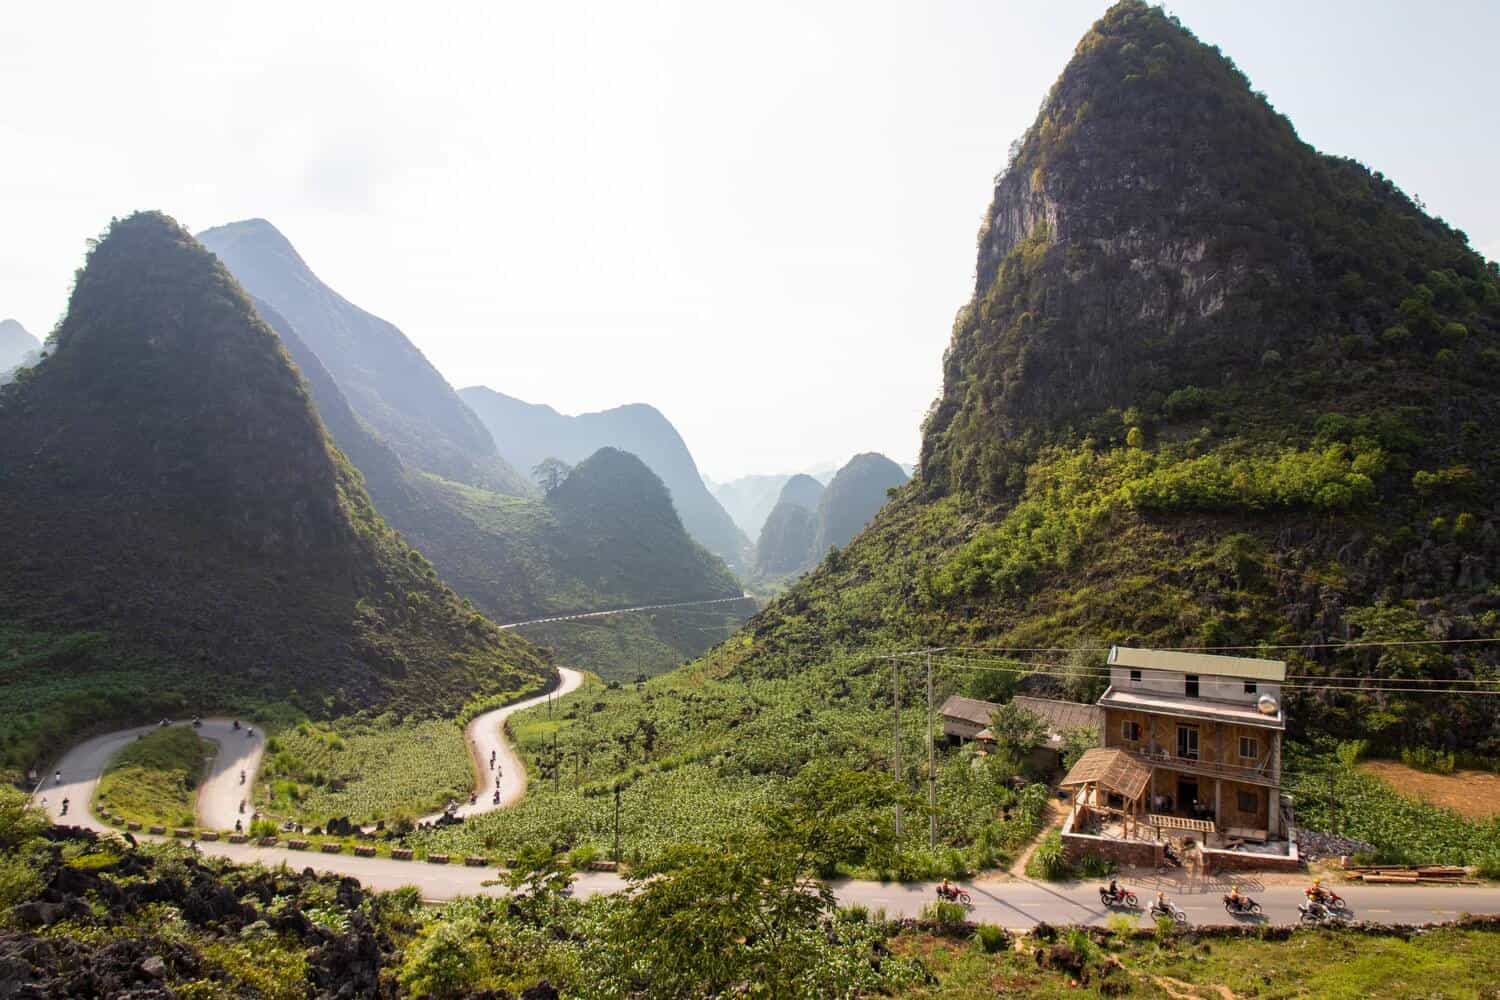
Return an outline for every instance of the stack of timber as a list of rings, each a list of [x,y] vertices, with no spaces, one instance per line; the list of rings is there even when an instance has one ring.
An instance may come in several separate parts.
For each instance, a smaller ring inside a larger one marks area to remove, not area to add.
[[[1460,866],[1430,865],[1424,866],[1389,865],[1385,866],[1347,866],[1345,870],[1347,879],[1372,884],[1479,884],[1479,880],[1468,877],[1467,869]]]

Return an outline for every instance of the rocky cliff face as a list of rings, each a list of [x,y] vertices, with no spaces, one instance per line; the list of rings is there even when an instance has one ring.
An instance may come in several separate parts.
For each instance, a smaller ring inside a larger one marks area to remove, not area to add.
[[[1310,149],[1218,50],[1204,45],[1159,11],[1136,3],[1121,3],[1086,35],[999,179],[980,239],[975,296],[958,319],[945,363],[945,388],[924,439],[923,477],[930,488],[974,488],[999,497],[1019,484],[1020,470],[1040,442],[1116,431],[1121,421],[1109,412],[1159,410],[1166,396],[1187,386],[1224,392],[1243,415],[1286,421],[1288,408],[1309,418],[1340,403],[1355,368],[1377,377],[1354,385],[1359,406],[1420,401],[1400,366],[1368,364],[1388,352],[1402,294],[1435,270],[1482,298],[1485,266],[1447,225],[1428,217],[1380,175]],[[1422,338],[1429,358],[1443,347],[1440,322]],[[1477,360],[1484,347],[1461,337],[1449,349]]]

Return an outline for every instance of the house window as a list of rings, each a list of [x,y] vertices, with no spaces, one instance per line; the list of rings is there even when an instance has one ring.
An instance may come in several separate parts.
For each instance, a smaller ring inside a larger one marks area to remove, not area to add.
[[[1256,694],[1258,689],[1257,682],[1253,681],[1244,681],[1244,694]]]
[[[1259,742],[1257,738],[1242,736],[1239,739],[1239,756],[1243,759],[1254,760],[1258,760],[1259,756]]]
[[[1242,813],[1258,813],[1259,809],[1259,796],[1256,792],[1241,790],[1237,792],[1237,808]]]
[[[1141,671],[1133,669],[1129,671],[1129,680],[1131,684],[1139,684],[1142,678]]]
[[[1139,742],[1141,738],[1141,727],[1139,722],[1130,720],[1123,720],[1121,730],[1122,740],[1129,742]]]
[[[1193,698],[1199,697],[1199,675],[1185,675],[1185,693],[1186,697]]]
[[[1194,760],[1199,759],[1199,729],[1195,726],[1177,726],[1177,757]]]

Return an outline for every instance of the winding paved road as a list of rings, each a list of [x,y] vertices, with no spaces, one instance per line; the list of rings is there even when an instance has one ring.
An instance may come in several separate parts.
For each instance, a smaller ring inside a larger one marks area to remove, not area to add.
[[[315,853],[220,842],[198,842],[198,851],[242,863],[281,864],[350,876],[377,890],[415,885],[429,901],[443,901],[467,895],[502,895],[503,889],[482,884],[496,877],[494,869]],[[973,897],[971,919],[1023,930],[1039,922],[1103,924],[1111,913],[1099,905],[1095,883],[1053,884],[997,876],[966,884]],[[1500,887],[1338,886],[1359,918],[1386,923],[1417,923],[1449,921],[1465,913],[1500,913]],[[139,735],[155,727],[146,726],[94,738],[71,750],[60,763],[62,782],[50,778],[36,791],[53,821],[86,827],[109,835],[119,832],[96,821],[90,807],[99,775],[113,755]],[[243,766],[252,776],[264,747],[258,730],[253,739],[233,731],[229,720],[208,719],[199,732],[221,744],[199,806],[206,825],[231,829],[238,814],[238,772]],[[1158,887],[1186,911],[1193,924],[1231,923],[1220,902],[1229,878],[1201,880],[1178,876],[1122,877],[1122,881],[1147,903]],[[502,806],[511,804],[524,794],[525,776],[517,757],[504,739],[502,725],[509,714],[545,701],[546,694],[481,715],[467,729],[478,765],[488,772],[488,750],[494,749],[502,768]],[[839,881],[833,886],[840,903],[884,909],[890,916],[916,916],[934,897],[934,884]],[[1261,885],[1252,874],[1234,876],[1243,889],[1263,904],[1268,923],[1295,923],[1302,889],[1294,885]],[[579,896],[619,891],[626,884],[620,876],[606,873],[585,873],[574,883]],[[583,679],[576,671],[562,671],[562,683],[550,696],[576,691]],[[59,811],[62,797],[70,798],[72,807],[65,818]],[[496,808],[491,798],[483,798],[475,812]],[[1136,912],[1141,924],[1150,924],[1144,913]]]
[[[510,715],[566,695],[580,688],[584,679],[581,672],[559,666],[560,684],[549,692],[481,714],[469,723],[465,732],[476,773],[476,801],[472,804],[463,802],[453,811],[460,816],[467,817],[510,806],[523,797],[527,785],[524,765],[504,735],[503,726]],[[440,813],[422,818],[426,823],[437,819]],[[494,794],[497,790],[499,794],[498,804]]]

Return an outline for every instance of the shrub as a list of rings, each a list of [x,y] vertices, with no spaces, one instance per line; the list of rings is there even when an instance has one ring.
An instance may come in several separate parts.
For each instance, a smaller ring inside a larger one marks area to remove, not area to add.
[[[1114,873],[1118,867],[1114,860],[1095,855],[1086,855],[1079,864],[1079,870],[1082,875],[1089,878],[1101,878]]]
[[[1479,878],[1490,880],[1500,880],[1500,852],[1495,852],[1481,857],[1476,864],[1476,873]]]
[[[1009,933],[1003,928],[992,924],[980,924],[977,929],[977,938],[981,948],[986,953],[992,954],[1001,951],[1009,945],[1010,939]]]
[[[940,899],[928,903],[921,912],[922,918],[944,927],[952,927],[963,923],[967,920],[968,912],[966,907],[962,903]]]
[[[1445,752],[1426,747],[1402,748],[1401,755],[1402,762],[1409,767],[1426,772],[1447,775],[1452,774],[1455,767],[1455,755],[1451,752]]]
[[[1026,874],[1031,877],[1052,881],[1068,879],[1072,873],[1071,868],[1067,860],[1059,831],[1054,830],[1048,832],[1037,845],[1027,863]]]
[[[1130,935],[1136,930],[1137,922],[1134,917],[1124,913],[1113,913],[1106,919],[1106,925],[1112,936],[1123,939]]]
[[[1189,386],[1175,390],[1166,397],[1164,408],[1167,415],[1173,419],[1202,413],[1209,408],[1212,400],[1211,393],[1195,386]]]

